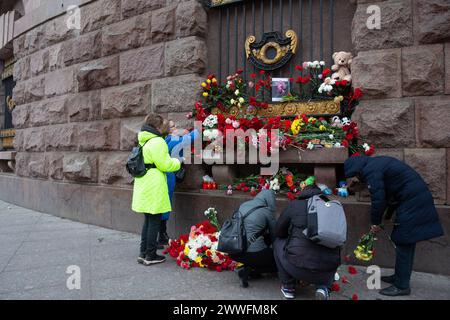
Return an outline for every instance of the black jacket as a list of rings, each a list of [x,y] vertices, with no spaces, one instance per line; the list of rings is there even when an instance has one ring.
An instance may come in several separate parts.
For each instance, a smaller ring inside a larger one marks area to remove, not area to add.
[[[392,240],[398,244],[410,244],[429,239],[441,236],[443,235],[443,230],[439,220],[432,196],[426,184],[419,174],[409,166],[401,161],[391,157],[382,156],[378,157],[371,157],[362,156],[348,158],[344,165],[345,175],[347,178],[355,176],[359,176],[363,182],[367,183],[371,196],[371,216],[372,224],[377,225],[382,224],[383,215],[389,204],[390,203],[395,203],[395,226],[392,233]]]
[[[303,235],[303,231],[306,227],[307,223],[307,205],[308,199],[315,195],[322,194],[319,188],[313,188],[302,192],[298,199],[291,201],[278,220],[276,228],[276,237],[281,238],[287,238],[285,249],[285,255],[287,260],[294,266],[316,272],[330,272],[336,270],[341,263],[340,256],[340,248],[333,249],[314,243]]]

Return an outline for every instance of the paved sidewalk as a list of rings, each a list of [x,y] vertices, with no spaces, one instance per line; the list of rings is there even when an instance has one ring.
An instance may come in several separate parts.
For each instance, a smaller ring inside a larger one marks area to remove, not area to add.
[[[219,273],[196,269],[187,271],[180,269],[170,257],[166,263],[149,267],[145,267],[135,262],[140,236],[79,223],[22,208],[0,201],[0,299],[181,299],[275,299],[281,299],[278,280],[272,276],[250,282],[250,289],[239,288],[237,277],[232,271]],[[440,276],[421,273],[415,273],[412,282],[413,293],[408,299],[450,299],[450,277]],[[355,293],[362,299],[386,299],[375,292],[365,288],[366,279],[365,268],[358,268],[358,275],[349,275],[344,265],[339,273],[348,277],[352,284],[340,284],[341,292],[333,294],[333,299],[347,299]],[[67,267],[75,264],[81,268],[81,290],[67,290],[66,281],[70,275],[66,273]],[[304,288],[298,292],[298,299],[313,299],[313,288]],[[389,273],[390,269],[382,272]]]

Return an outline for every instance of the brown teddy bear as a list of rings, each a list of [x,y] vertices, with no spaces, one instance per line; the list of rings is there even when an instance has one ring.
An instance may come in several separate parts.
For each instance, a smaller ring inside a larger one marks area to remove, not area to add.
[[[335,52],[332,56],[333,59],[335,64],[330,68],[335,72],[332,75],[332,79],[339,81],[345,80],[349,82],[353,81],[352,80],[350,69],[353,57],[351,53],[349,52],[339,51],[341,52]]]

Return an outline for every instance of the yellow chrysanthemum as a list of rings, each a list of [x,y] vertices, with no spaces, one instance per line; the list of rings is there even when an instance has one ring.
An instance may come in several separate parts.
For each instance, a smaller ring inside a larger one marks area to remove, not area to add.
[[[203,97],[208,97],[209,96],[208,92],[204,92],[203,95]]]
[[[201,86],[204,88],[208,85],[204,82],[202,82]]]
[[[319,128],[321,131],[325,131],[326,129],[327,128],[323,125],[320,125]]]
[[[303,124],[302,120],[301,119],[297,119],[293,121],[291,126],[291,130],[294,135],[297,135],[300,131]]]
[[[211,80],[209,78],[206,82],[209,84],[211,84]]]

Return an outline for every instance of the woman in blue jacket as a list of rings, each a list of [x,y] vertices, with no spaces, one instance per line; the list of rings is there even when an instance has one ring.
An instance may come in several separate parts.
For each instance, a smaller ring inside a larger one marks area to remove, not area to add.
[[[412,271],[416,243],[444,235],[434,203],[432,195],[423,179],[416,171],[403,162],[394,158],[385,156],[373,157],[360,156],[347,159],[344,165],[345,175],[349,180],[349,189],[363,185],[360,183],[366,183],[371,195],[371,215],[372,231],[379,232],[385,212],[389,215],[395,213],[394,226],[391,238],[396,245],[396,252],[395,275],[384,277],[380,280],[393,285],[380,291],[381,294],[389,296],[410,295],[410,279]]]
[[[165,139],[168,146],[169,152],[170,155],[176,158],[183,158],[183,148],[192,144],[199,136],[198,130],[194,130],[190,132],[186,130],[183,136],[176,135],[178,130],[174,122],[170,120],[169,125],[169,134]],[[169,220],[171,212],[167,212],[162,215],[161,225],[158,237],[158,245],[161,249],[164,245],[168,245],[169,237],[167,233],[167,221]],[[166,172],[169,194],[170,201],[172,205],[173,196],[176,183],[176,172]]]

